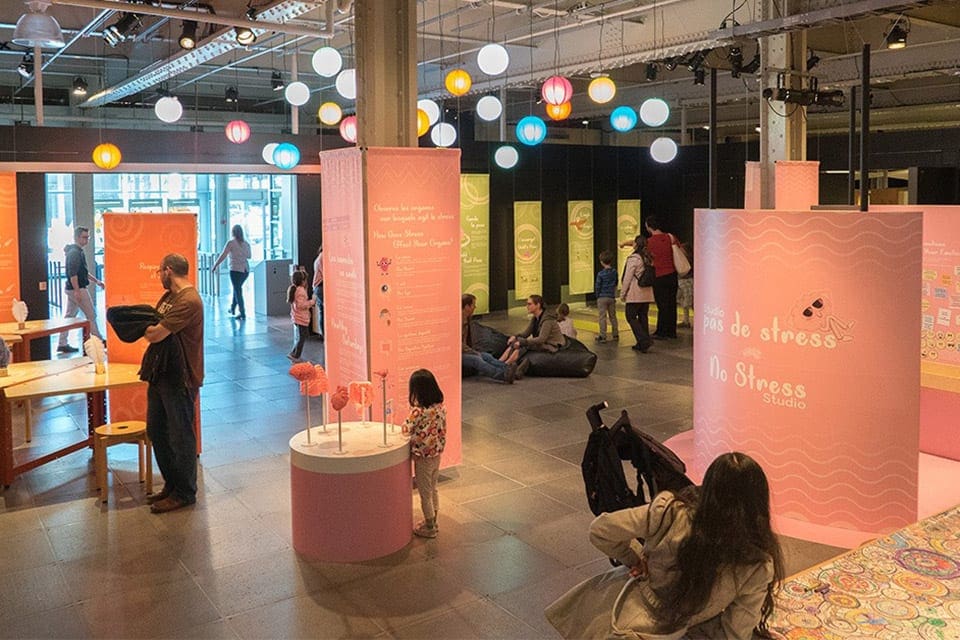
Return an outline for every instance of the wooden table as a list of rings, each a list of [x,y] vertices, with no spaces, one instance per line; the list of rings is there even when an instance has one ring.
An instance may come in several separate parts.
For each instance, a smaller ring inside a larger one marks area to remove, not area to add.
[[[20,328],[18,322],[10,322],[0,323],[0,335],[20,336],[21,341],[12,345],[11,349],[15,362],[25,362],[30,360],[30,344],[35,339],[42,338],[76,329],[82,329],[84,342],[90,335],[90,322],[82,318],[76,317],[71,318],[28,320],[24,323],[24,328]]]
[[[105,423],[106,407],[106,390],[115,388],[144,384],[138,377],[140,364],[108,363],[105,374],[96,375],[93,364],[87,357],[61,360],[14,363],[9,368],[9,376],[0,379],[0,482],[8,487],[18,475],[86,447],[92,446],[92,434],[95,427]],[[12,426],[12,407],[15,402],[84,392],[87,396],[88,416],[88,429],[86,437],[81,441],[18,465],[14,465]]]

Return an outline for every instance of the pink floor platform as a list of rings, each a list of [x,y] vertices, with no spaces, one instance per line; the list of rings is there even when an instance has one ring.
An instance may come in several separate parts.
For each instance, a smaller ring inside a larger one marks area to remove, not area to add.
[[[960,504],[960,461],[920,453],[919,458],[919,471],[918,520],[934,515]],[[774,527],[777,532],[788,536],[844,548],[853,548],[877,537],[875,534],[813,524],[792,518],[782,517],[774,513],[773,518]],[[697,468],[695,464],[693,429],[668,439],[665,444],[687,464],[687,474],[695,483],[700,483],[705,470]]]

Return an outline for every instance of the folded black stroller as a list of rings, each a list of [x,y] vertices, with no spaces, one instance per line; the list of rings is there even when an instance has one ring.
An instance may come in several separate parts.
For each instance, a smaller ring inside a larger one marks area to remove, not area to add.
[[[599,412],[608,406],[606,402],[589,407],[586,413],[591,428],[581,465],[590,510],[596,515],[645,504],[658,493],[665,490],[677,492],[694,484],[685,474],[686,466],[675,453],[648,434],[631,425],[627,412],[623,410],[617,421],[610,428],[604,424]],[[627,483],[621,460],[628,460],[637,471],[637,487],[635,492]]]

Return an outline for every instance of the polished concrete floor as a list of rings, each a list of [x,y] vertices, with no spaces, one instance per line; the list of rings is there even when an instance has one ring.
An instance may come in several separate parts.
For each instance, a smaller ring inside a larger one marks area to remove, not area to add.
[[[291,547],[288,439],[303,426],[302,400],[287,373],[291,333],[288,319],[250,315],[244,323],[227,317],[224,302],[207,305],[207,381],[202,391],[203,447],[200,496],[196,507],[152,516],[137,478],[136,447],[124,445],[111,448],[109,502],[98,501],[89,452],[78,452],[21,476],[0,498],[0,638],[292,638],[383,637],[412,638],[556,638],[542,615],[543,607],[575,583],[610,566],[586,540],[590,518],[578,465],[589,430],[584,408],[603,399],[614,409],[627,408],[635,424],[662,439],[692,427],[692,344],[689,329],[643,356],[629,349],[632,339],[594,346],[591,333],[580,336],[600,355],[595,373],[586,379],[525,378],[511,387],[476,378],[463,381],[463,465],[442,473],[438,539],[414,539],[403,551],[376,561],[346,565],[305,562]],[[14,428],[20,455],[66,438],[76,439],[85,420],[82,396],[34,405],[35,437],[30,446],[22,443],[22,428]],[[784,538],[789,573],[816,564],[841,550]],[[486,321],[505,330],[522,328],[522,319],[501,314]],[[321,360],[322,342],[310,340],[303,357]]]

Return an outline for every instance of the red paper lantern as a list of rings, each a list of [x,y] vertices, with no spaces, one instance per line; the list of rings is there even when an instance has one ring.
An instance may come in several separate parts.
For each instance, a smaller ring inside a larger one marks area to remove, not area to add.
[[[237,144],[241,144],[245,142],[249,139],[251,131],[249,126],[244,120],[233,120],[228,123],[225,128],[225,135],[230,142]]]
[[[566,102],[569,102],[573,95],[573,89],[572,85],[568,79],[562,76],[552,76],[545,81],[541,89],[541,94],[545,102],[554,105],[560,105]]]
[[[341,137],[348,142],[353,143],[357,143],[358,130],[357,117],[354,115],[344,117],[340,124],[339,129]]]
[[[570,102],[566,102],[559,105],[547,104],[546,107],[546,113],[553,121],[559,121],[568,118],[571,113],[572,107]]]

